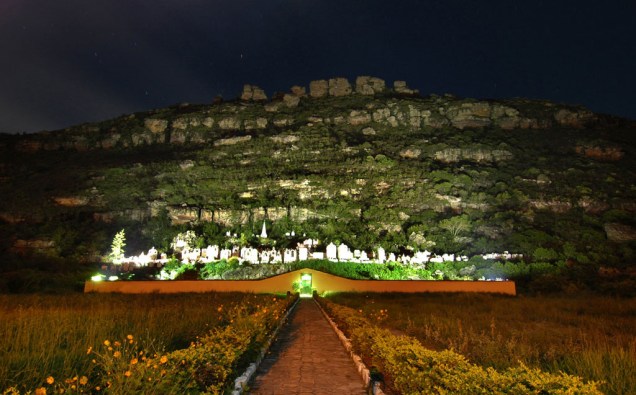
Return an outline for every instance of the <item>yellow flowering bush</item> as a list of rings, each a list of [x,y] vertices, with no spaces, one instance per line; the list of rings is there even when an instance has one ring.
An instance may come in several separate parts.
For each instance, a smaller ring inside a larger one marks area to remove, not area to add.
[[[114,358],[107,360],[116,364],[110,371],[106,381],[108,389],[114,393],[199,393],[220,394],[230,385],[241,369],[245,367],[255,358],[273,329],[294,300],[273,298],[266,306],[236,306],[232,312],[233,319],[230,325],[213,329],[205,336],[198,339],[187,348],[160,355],[145,358],[141,355],[129,355],[122,350],[122,358]],[[129,362],[121,364],[124,360]]]
[[[356,310],[335,304],[324,299],[318,300],[350,338],[355,352],[385,375],[387,384],[402,394],[523,394],[564,395],[568,394],[589,395],[601,394],[595,382],[585,383],[580,377],[563,374],[550,374],[523,365],[503,371],[498,371],[492,368],[483,368],[470,362],[462,355],[450,350],[438,352],[427,349],[416,339],[408,336],[395,336],[388,330],[376,327],[360,315]]]
[[[1,395],[39,394],[83,394],[106,393],[118,394],[131,393],[154,393],[158,394],[187,393],[221,394],[233,384],[233,379],[254,360],[285,312],[296,301],[297,296],[292,298],[281,298],[273,297],[265,300],[261,297],[250,302],[223,307],[223,316],[218,317],[224,324],[210,330],[206,335],[199,337],[186,348],[167,353],[157,350],[145,350],[139,348],[136,338],[130,333],[120,340],[108,339],[103,341],[101,345],[87,348],[86,356],[91,359],[93,367],[90,374],[76,376],[70,379],[58,379],[49,375],[42,385],[32,391],[22,392],[14,386],[3,391]]]

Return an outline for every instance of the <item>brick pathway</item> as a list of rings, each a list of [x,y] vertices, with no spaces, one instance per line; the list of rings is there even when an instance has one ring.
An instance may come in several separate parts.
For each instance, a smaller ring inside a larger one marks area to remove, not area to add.
[[[282,328],[277,338],[255,374],[255,378],[251,384],[249,394],[275,395],[288,394],[316,395],[351,394],[366,394],[364,383],[358,374],[350,357],[316,304],[312,299],[301,299],[295,309],[290,315],[288,323]]]

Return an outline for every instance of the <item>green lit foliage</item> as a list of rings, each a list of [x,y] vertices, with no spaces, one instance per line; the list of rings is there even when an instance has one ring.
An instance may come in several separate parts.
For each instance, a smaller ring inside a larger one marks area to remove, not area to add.
[[[236,269],[239,267],[238,261],[235,259],[228,260],[222,260],[215,262],[206,263],[199,272],[200,278],[205,280],[208,279],[222,278],[223,275]]]
[[[419,251],[430,250],[434,245],[435,247],[435,242],[427,239],[425,235],[429,231],[427,227],[423,225],[409,227],[407,232],[409,233],[408,240],[408,246],[412,248],[414,252],[415,251]]]
[[[196,247],[200,244],[200,238],[195,231],[191,230],[187,230],[176,235],[173,239],[170,246],[173,251],[177,251],[179,252],[185,249],[192,249]]]
[[[540,247],[535,249],[532,256],[535,261],[540,262],[550,262],[555,261],[558,257],[558,256],[557,252],[552,249]]]
[[[467,215],[461,215],[459,216],[454,216],[450,218],[440,221],[439,226],[441,229],[445,230],[450,233],[455,240],[459,239],[460,236],[470,231],[471,227],[471,222]]]
[[[115,235],[111,244],[111,248],[109,256],[109,260],[115,263],[119,263],[124,256],[126,243],[126,238],[125,231],[126,230],[122,229]]]

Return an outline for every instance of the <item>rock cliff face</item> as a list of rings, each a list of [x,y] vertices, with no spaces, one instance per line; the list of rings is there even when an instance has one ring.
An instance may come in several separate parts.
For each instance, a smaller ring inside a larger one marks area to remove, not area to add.
[[[434,156],[437,161],[448,163],[464,161],[487,162],[498,162],[512,159],[513,157],[512,152],[497,149],[493,150],[474,148],[476,149],[466,148],[465,149],[459,148],[449,148],[441,151],[435,152]]]
[[[607,238],[613,241],[624,243],[625,242],[636,241],[636,229],[628,225],[617,223],[608,223],[604,225],[604,229],[607,234]]]
[[[610,147],[606,147],[595,145],[577,145],[574,150],[579,154],[589,158],[605,161],[618,161],[624,157],[624,153],[620,147],[614,146]]]
[[[221,229],[243,232],[267,221],[276,229],[289,228],[362,247],[366,244],[407,245],[410,233],[420,234],[439,248],[462,250],[480,248],[498,250],[526,249],[529,253],[547,239],[556,250],[571,251],[570,243],[582,251],[587,244],[621,243],[623,251],[629,243],[636,207],[634,126],[631,122],[589,112],[584,108],[520,99],[494,101],[431,95],[423,96],[404,81],[386,82],[378,77],[360,76],[353,83],[341,77],[312,81],[271,97],[255,85],[245,85],[239,99],[205,105],[182,105],[129,115],[102,122],[75,126],[64,130],[0,138],[0,191],[2,195],[0,226],[18,240],[45,239],[60,226],[72,228],[89,223],[101,229],[134,222],[152,229],[169,224],[188,227],[214,222]],[[457,228],[444,224],[456,217],[466,222]],[[153,238],[151,230],[142,231],[139,238]],[[42,227],[41,236],[29,226]],[[542,241],[527,241],[528,234]]]
[[[452,127],[460,130],[469,129],[497,128],[505,130],[526,129],[548,129],[556,125],[571,128],[580,129],[600,121],[596,115],[585,109],[556,107],[551,103],[532,103],[532,111],[524,111],[529,102],[498,103],[472,100],[460,100],[451,96],[424,98],[417,97],[418,91],[408,88],[405,81],[395,81],[393,90],[387,89],[385,81],[376,77],[362,76],[355,80],[355,89],[346,78],[334,78],[309,82],[309,99],[304,87],[294,86],[291,91],[268,103],[264,90],[252,85],[245,85],[241,95],[242,105],[234,103],[222,103],[205,108],[188,106],[142,114],[135,114],[102,124],[84,125],[62,131],[24,136],[11,147],[20,152],[71,150],[80,151],[136,147],[169,143],[177,145],[215,143],[218,133],[224,131],[254,131],[266,129],[271,125],[282,127],[304,122],[357,126],[366,125],[370,126],[379,125],[395,128],[405,126],[416,129],[425,127],[437,129]],[[321,102],[312,100],[353,96],[367,97],[365,107],[360,109],[332,108],[331,117],[320,117],[302,112],[287,117],[304,99],[308,106],[321,107]],[[581,146],[576,149],[580,154],[604,160],[618,160],[621,156],[620,148],[605,148]],[[175,112],[189,112],[188,115],[174,116]]]

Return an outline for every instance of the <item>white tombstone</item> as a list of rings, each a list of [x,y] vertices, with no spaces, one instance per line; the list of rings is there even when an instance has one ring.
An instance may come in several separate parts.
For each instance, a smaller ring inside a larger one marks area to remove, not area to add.
[[[381,247],[380,246],[377,250],[377,256],[376,260],[380,263],[384,263],[386,260],[386,254],[385,250]]]
[[[269,263],[273,260],[274,256],[274,251],[272,250],[265,250],[260,253],[260,262],[263,263]]]
[[[311,256],[313,260],[314,259],[319,259],[321,260],[325,258],[325,254],[322,252],[312,252]]]
[[[348,261],[352,259],[352,255],[350,250],[348,246],[343,243],[338,246],[338,259],[341,261]]]
[[[337,247],[335,244],[331,243],[326,247],[326,256],[328,260],[336,261],[337,259]]]
[[[245,256],[243,256],[243,259],[247,262],[252,264],[253,265],[258,263],[258,251],[257,251],[253,248],[246,248],[245,251]]]
[[[184,239],[179,238],[176,242],[174,246],[175,251],[179,251],[188,249],[189,246],[187,244]]]
[[[156,260],[157,258],[158,253],[156,249],[153,246],[148,252],[148,254],[147,254],[150,260]]]
[[[242,253],[240,257],[242,261],[252,264],[254,263],[253,260],[253,258],[251,254],[251,250],[247,249],[245,249]]]
[[[444,254],[442,255],[443,261],[454,261],[455,259],[455,258],[454,254]]]
[[[300,247],[298,250],[298,259],[299,261],[303,261],[308,259],[308,255],[309,251],[308,248],[304,247]]]
[[[227,249],[222,249],[220,252],[220,258],[221,260],[225,259],[226,260],[230,258],[231,254],[231,250]]]
[[[422,264],[427,263],[430,255],[430,252],[426,251],[419,251],[414,254],[414,255],[411,260],[411,263],[416,264]]]
[[[216,260],[219,256],[220,250],[220,247],[217,245],[213,245],[211,251],[212,251],[212,255]]]
[[[146,267],[149,263],[151,260],[150,256],[149,255],[145,255],[143,252],[139,255],[138,259],[139,265]]]
[[[284,261],[287,262],[295,262],[297,257],[296,250],[290,249],[285,249],[284,252]]]
[[[359,260],[362,262],[367,262],[369,261],[367,253],[365,251],[361,251],[360,253]]]
[[[394,262],[396,261],[396,257],[394,253],[390,253],[388,259],[389,262]]]
[[[360,258],[361,254],[361,251],[357,249],[353,251],[353,256],[356,258]]]

